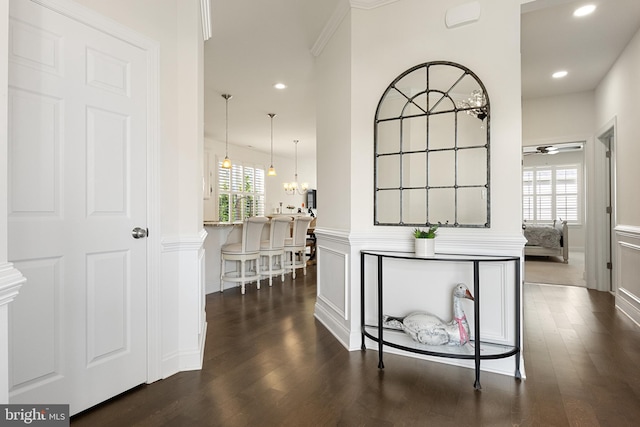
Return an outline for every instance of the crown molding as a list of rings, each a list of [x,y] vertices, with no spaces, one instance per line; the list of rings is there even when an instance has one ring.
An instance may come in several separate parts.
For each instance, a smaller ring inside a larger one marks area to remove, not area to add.
[[[200,0],[202,23],[203,36],[204,42],[211,38],[212,34],[212,26],[211,11],[211,7],[210,0]]]
[[[350,5],[352,8],[363,9],[367,10],[372,9],[396,2],[401,0],[349,0]]]
[[[331,38],[351,8],[369,10],[389,4],[394,3],[401,0],[342,0],[344,1],[339,1],[332,15],[327,22],[310,51],[314,57],[319,56],[328,42]]]
[[[325,25],[319,36],[311,49],[311,52],[314,57],[318,57],[322,52],[324,48],[335,32],[344,18],[350,10],[349,2],[344,1],[339,1],[333,13]]]

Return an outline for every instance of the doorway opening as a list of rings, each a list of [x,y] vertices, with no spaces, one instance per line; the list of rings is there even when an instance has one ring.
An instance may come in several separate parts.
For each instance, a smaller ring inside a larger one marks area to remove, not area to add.
[[[586,141],[573,141],[559,140],[554,142],[546,141],[537,144],[523,147],[522,192],[523,234],[528,241],[525,247],[525,282],[586,287],[585,271],[586,211],[586,194],[585,149]]]

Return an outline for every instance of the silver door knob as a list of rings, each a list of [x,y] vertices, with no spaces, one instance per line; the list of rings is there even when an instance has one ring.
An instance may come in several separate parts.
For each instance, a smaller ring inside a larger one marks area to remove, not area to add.
[[[147,237],[148,233],[147,229],[142,228],[138,227],[136,227],[132,230],[132,234],[133,238],[138,239]]]

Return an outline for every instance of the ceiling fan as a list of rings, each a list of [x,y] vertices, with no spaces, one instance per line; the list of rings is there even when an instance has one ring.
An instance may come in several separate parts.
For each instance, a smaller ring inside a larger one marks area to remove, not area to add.
[[[578,151],[583,149],[583,143],[570,143],[566,144],[544,145],[534,147],[536,146],[527,146],[523,147],[523,155],[553,155],[561,152]]]

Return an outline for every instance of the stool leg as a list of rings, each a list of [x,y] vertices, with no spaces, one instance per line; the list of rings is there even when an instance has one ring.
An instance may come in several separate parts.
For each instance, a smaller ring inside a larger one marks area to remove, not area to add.
[[[257,288],[259,291],[260,287],[260,277],[261,267],[258,261],[256,260],[253,261],[253,262],[255,266],[257,278],[256,282],[257,284]]]
[[[222,293],[224,290],[224,284],[223,280],[224,272],[224,267],[225,263],[224,256],[221,256],[220,271],[220,292]]]
[[[245,293],[245,262],[246,261],[242,260],[240,262],[241,269],[240,273],[241,277],[241,294],[244,295]]]
[[[306,265],[307,267],[306,258],[306,248],[302,250],[300,254],[300,258],[303,266],[303,275],[307,276],[306,275]]]
[[[271,253],[268,258],[269,260],[268,268],[269,278],[269,286],[271,287],[273,284],[273,272],[272,274],[273,268],[273,256]]]
[[[292,278],[295,279],[296,275],[295,266],[296,262],[296,255],[295,251],[292,251],[291,254],[291,268]]]
[[[281,281],[284,282],[285,276],[285,270],[284,266],[285,256],[283,252],[282,254],[278,255],[281,269],[282,273],[281,274]]]

